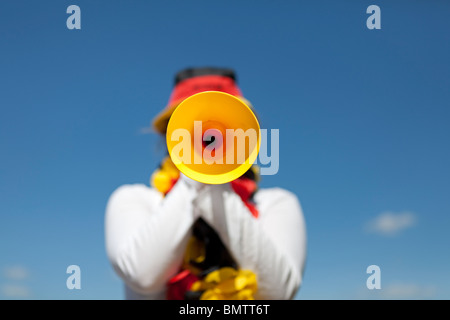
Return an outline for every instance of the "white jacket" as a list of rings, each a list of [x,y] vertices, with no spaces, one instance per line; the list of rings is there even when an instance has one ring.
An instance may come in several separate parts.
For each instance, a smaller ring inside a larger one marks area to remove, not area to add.
[[[231,188],[229,184],[217,185],[205,185],[191,182],[186,178],[178,181],[166,197],[153,188],[140,184],[122,186],[113,192],[107,204],[105,222],[106,251],[112,266],[125,283],[127,299],[165,299],[166,285],[167,281],[178,272],[194,222],[201,217],[214,228],[240,268],[252,270],[258,277],[258,289],[255,299],[292,299],[301,285],[306,256],[306,229],[301,207],[295,195],[281,188],[259,189],[254,197],[259,213],[259,218],[254,218],[241,199]]]

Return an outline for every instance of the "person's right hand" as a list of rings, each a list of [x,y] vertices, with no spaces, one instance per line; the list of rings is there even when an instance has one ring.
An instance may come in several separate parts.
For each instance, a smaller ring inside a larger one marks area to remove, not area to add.
[[[180,177],[179,179],[181,180],[191,188],[196,189],[194,190],[199,191],[203,189],[203,188],[207,185],[192,179],[188,177],[184,174],[180,172]]]

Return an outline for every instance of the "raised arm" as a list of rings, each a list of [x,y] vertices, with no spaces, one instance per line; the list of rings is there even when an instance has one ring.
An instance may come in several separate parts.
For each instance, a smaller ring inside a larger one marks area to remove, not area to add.
[[[106,211],[105,227],[106,247],[107,254],[115,270],[129,287],[138,292],[144,294],[160,293],[165,290],[167,281],[178,271],[191,230],[192,225],[196,218],[192,208],[192,202],[198,192],[180,180],[164,199],[159,192],[144,185],[126,185],[119,188],[112,194],[109,200]]]

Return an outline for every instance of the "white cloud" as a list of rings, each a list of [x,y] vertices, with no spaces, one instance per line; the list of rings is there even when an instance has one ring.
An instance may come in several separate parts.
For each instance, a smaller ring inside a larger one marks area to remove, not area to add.
[[[372,233],[376,233],[382,235],[395,235],[406,229],[412,227],[416,224],[417,220],[416,215],[410,212],[402,212],[398,213],[390,212],[383,212],[378,216],[366,225],[366,231]]]
[[[406,284],[398,283],[396,284],[392,284],[383,289],[381,289],[380,293],[383,298],[390,299],[420,299],[431,298],[436,295],[437,290],[435,286],[421,286],[414,284]]]
[[[413,284],[405,284],[400,283],[396,284],[392,284],[387,287],[383,292],[383,296],[390,298],[414,298],[431,297],[436,292],[436,288],[431,286],[427,287],[421,287],[417,285]]]
[[[8,279],[9,280],[23,280],[28,278],[29,277],[29,273],[28,269],[24,267],[19,265],[15,265],[15,266],[6,267],[3,271],[4,277]]]
[[[393,283],[386,285],[381,284],[381,289],[370,290],[366,288],[359,290],[356,296],[358,300],[359,299],[368,300],[368,299],[395,300],[415,300],[432,299],[436,298],[438,291],[436,286],[432,285],[419,285],[411,283]]]
[[[139,131],[140,134],[150,134],[156,132],[152,129],[154,128],[148,127],[142,127],[144,128],[140,128]]]
[[[1,287],[1,291],[2,295],[8,298],[16,298],[20,299],[21,298],[25,298],[29,297],[31,293],[30,289],[26,286],[22,285],[13,285],[9,284],[11,285],[4,285]]]

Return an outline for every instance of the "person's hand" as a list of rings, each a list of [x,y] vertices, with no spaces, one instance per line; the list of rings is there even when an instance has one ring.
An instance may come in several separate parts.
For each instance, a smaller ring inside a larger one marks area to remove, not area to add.
[[[180,172],[180,179],[189,187],[194,189],[197,191],[199,191],[205,187],[207,185],[192,179]]]
[[[219,184],[207,184],[199,182],[188,177],[184,174],[180,172],[180,179],[186,183],[190,188],[194,188],[195,190],[200,191],[204,189],[209,189],[213,188],[214,189],[218,189],[229,188],[229,183]]]

